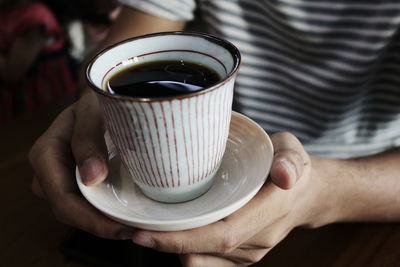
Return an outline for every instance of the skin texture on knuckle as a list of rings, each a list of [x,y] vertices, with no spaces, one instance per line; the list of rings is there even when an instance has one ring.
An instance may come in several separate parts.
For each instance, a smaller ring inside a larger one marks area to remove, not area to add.
[[[271,249],[277,245],[280,239],[277,235],[269,237],[264,241],[264,246],[270,249]]]
[[[289,132],[278,132],[280,133],[276,133],[272,135],[271,136],[271,140],[273,143],[277,142],[281,143],[283,139],[283,142],[287,143],[291,143],[300,144],[296,136]]]
[[[256,250],[251,253],[249,253],[249,259],[250,265],[254,264],[262,260],[268,252],[270,250],[266,249],[263,249],[265,250],[258,249],[260,250]]]
[[[276,232],[276,234],[271,237],[269,241],[269,247],[270,247],[267,251],[267,252],[271,249],[277,245],[292,231],[293,227],[291,226],[292,225],[288,226],[284,229],[282,229]]]
[[[240,244],[240,243],[237,237],[233,231],[226,231],[222,238],[221,237],[221,241],[219,245],[219,252],[224,253],[230,253],[236,249]]]
[[[298,151],[291,149],[282,149],[275,154],[275,160],[288,159],[292,164],[296,165],[297,162],[301,162],[303,165],[304,160],[302,156]]]
[[[285,131],[281,132],[280,132],[273,135],[273,138],[277,138],[288,139],[297,138],[294,135],[289,132]]]

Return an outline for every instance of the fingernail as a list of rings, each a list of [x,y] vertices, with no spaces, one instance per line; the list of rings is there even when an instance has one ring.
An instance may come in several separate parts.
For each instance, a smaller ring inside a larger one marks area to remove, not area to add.
[[[82,181],[85,185],[94,185],[97,180],[102,178],[103,172],[103,167],[101,162],[98,158],[94,157],[91,157],[87,159],[78,167],[80,175],[81,175]]]
[[[284,165],[285,168],[288,172],[290,177],[293,182],[296,182],[298,178],[297,175],[296,169],[294,165],[289,161],[285,159],[283,159],[280,161],[282,165]]]
[[[121,231],[119,235],[119,238],[122,240],[128,240],[132,239],[133,235],[134,235],[135,231],[131,229],[127,229],[122,231]]]
[[[141,234],[137,234],[132,237],[132,241],[137,244],[145,247],[152,248],[153,248],[155,244],[153,239],[150,237],[146,235]]]

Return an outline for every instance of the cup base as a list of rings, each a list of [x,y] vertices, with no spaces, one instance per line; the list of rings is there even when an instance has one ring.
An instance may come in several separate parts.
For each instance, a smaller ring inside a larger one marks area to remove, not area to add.
[[[188,186],[184,186],[177,188],[167,188],[149,187],[151,186],[136,183],[144,195],[152,199],[160,202],[169,203],[176,203],[189,201],[194,199],[202,195],[208,191],[214,183],[214,179],[218,169],[218,167],[212,174],[205,178],[201,181],[196,183]]]

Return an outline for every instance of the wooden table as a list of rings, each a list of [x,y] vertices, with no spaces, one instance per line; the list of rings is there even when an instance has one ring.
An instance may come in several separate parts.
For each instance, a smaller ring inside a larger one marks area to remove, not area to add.
[[[1,198],[0,207],[0,266],[10,267],[21,266],[50,266],[54,267],[73,266],[100,266],[97,264],[87,264],[67,258],[60,252],[60,246],[70,228],[57,222],[45,201],[35,198],[31,193],[30,186],[33,173],[27,159],[27,153],[33,142],[43,131],[67,102],[57,104],[46,110],[24,116],[9,125],[0,129],[0,194]],[[400,266],[400,223],[385,224],[369,223],[367,224],[337,224],[324,227],[316,230],[296,229],[283,241],[276,247],[259,263],[254,266],[283,267],[305,266],[310,267],[315,266],[320,267],[333,266],[342,267],[347,266],[355,267],[360,266],[395,267]],[[149,251],[133,248],[133,253],[143,260],[137,260],[137,266],[151,266],[142,262],[149,255]],[[164,266],[170,266],[164,262]]]

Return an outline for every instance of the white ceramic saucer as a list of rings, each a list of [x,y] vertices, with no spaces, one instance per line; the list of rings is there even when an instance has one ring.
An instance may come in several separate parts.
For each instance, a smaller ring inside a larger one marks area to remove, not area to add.
[[[238,113],[233,113],[231,122],[228,142],[221,166],[217,173],[216,181],[209,191],[197,198],[187,202],[175,204],[166,204],[151,200],[144,196],[130,178],[119,159],[114,153],[110,153],[110,171],[106,181],[98,185],[89,187],[82,184],[78,170],[76,173],[78,186],[86,199],[94,206],[108,216],[119,222],[142,229],[164,231],[183,230],[202,226],[219,220],[227,216],[243,206],[255,195],[264,183],[272,164],[273,150],[272,144],[268,136],[261,127],[248,118]]]

